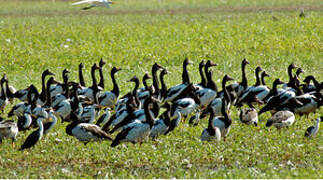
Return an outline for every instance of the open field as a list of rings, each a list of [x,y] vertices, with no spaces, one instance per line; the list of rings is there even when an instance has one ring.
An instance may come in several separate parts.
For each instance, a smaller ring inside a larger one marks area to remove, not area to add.
[[[240,63],[244,57],[251,63],[247,67],[249,85],[254,84],[254,69],[259,65],[271,75],[266,81],[270,85],[276,77],[288,81],[287,66],[292,62],[306,71],[299,79],[304,79],[305,75],[314,75],[321,82],[323,78],[323,2],[316,0],[303,1],[297,0],[252,1],[248,0],[241,1],[175,0],[148,1],[142,0],[121,0],[111,9],[95,8],[88,11],[81,11],[81,6],[70,6],[70,1],[0,1],[0,67],[2,73],[7,73],[10,83],[20,90],[33,83],[39,88],[41,87],[41,72],[47,68],[56,73],[56,79],[61,80],[61,71],[66,67],[72,72],[69,79],[78,80],[77,66],[82,61],[85,65],[85,81],[90,85],[90,66],[102,57],[108,62],[104,69],[106,76],[107,91],[112,88],[110,69],[114,66],[120,66],[123,70],[116,75],[122,95],[134,87],[125,82],[135,75],[141,78],[144,72],[150,72],[151,65],[156,61],[166,68],[172,73],[166,76],[167,87],[170,87],[181,82],[182,62],[186,56],[193,61],[194,65],[188,67],[192,82],[199,82],[198,63],[204,59],[210,59],[219,65],[213,68],[215,81],[220,89],[220,80],[226,73],[240,82],[241,78]],[[323,115],[322,107],[315,115],[310,115],[308,119],[297,116],[296,122],[290,129],[284,129],[280,132],[274,128],[265,128],[265,122],[271,114],[267,113],[260,117],[260,126],[256,127],[243,125],[239,122],[236,107],[230,113],[233,120],[232,128],[226,142],[215,143],[203,143],[199,140],[202,130],[208,125],[205,119],[198,127],[191,127],[183,124],[170,135],[160,137],[158,142],[149,141],[141,146],[129,144],[112,149],[109,142],[83,144],[65,133],[65,124],[60,123],[33,148],[23,152],[17,150],[31,131],[17,135],[16,148],[11,147],[10,140],[4,140],[0,148],[0,178],[166,178],[323,178],[323,134],[321,130],[314,139],[305,139],[303,135],[307,127],[313,125],[315,118]],[[305,10],[306,18],[298,18],[299,10],[303,6]],[[12,106],[7,106],[2,116],[5,116]]]

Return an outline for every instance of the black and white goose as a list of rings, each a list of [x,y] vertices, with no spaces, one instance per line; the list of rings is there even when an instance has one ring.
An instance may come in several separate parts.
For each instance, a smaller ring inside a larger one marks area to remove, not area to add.
[[[144,139],[148,138],[149,135],[154,124],[154,119],[151,113],[150,112],[150,104],[154,102],[158,102],[159,101],[152,97],[150,97],[145,101],[144,106],[144,112],[146,117],[146,121],[143,122],[134,120],[133,122],[125,126],[122,130],[116,137],[113,141],[110,147],[114,147],[118,145],[123,142],[129,142],[134,143],[134,144],[138,142],[141,143]]]
[[[120,122],[115,125],[113,129],[109,132],[111,134],[120,129],[133,122],[134,120],[143,122],[147,121],[144,108],[139,110],[135,111],[126,115],[127,116],[123,118],[121,122],[119,118],[119,120]],[[160,109],[159,105],[160,101],[156,99],[157,100],[152,101],[150,105],[149,106],[150,112],[154,119],[158,116]],[[115,119],[113,123],[117,122],[116,121]],[[151,93],[151,90],[150,91]],[[128,110],[127,111],[128,113]]]
[[[228,93],[226,85],[227,81],[233,80],[234,79],[227,75],[225,75],[222,80],[222,86],[223,90],[222,91],[224,92],[223,97],[218,97],[213,100],[208,106],[205,110],[202,111],[201,117],[202,119],[206,117],[210,110],[212,110],[214,114],[214,116],[221,116],[222,114],[222,105],[224,100],[227,101],[226,105],[226,109],[229,109],[230,107],[231,101],[229,93]]]
[[[9,112],[8,115],[8,117],[12,117],[14,115],[18,117],[19,117],[23,116],[23,114],[28,106],[30,105],[31,99],[33,95],[31,94],[29,95],[29,97],[27,93],[27,100],[26,102],[22,102],[15,104]],[[30,92],[31,93],[30,90],[32,89],[36,89],[36,88],[33,84],[31,85],[27,88],[26,89],[29,94]]]
[[[21,150],[28,149],[32,147],[42,138],[44,131],[43,123],[41,122],[46,118],[39,116],[36,120],[37,124],[39,128],[31,133],[26,139],[25,142],[24,142],[19,150]]]
[[[310,94],[306,94],[298,96],[295,97],[296,100],[301,102],[303,104],[301,105],[295,105],[293,109],[295,114],[305,115],[303,114],[307,115],[313,112],[314,113],[321,105],[321,104],[323,97],[320,93],[314,93]]]
[[[61,86],[63,87],[64,91],[65,92],[57,94],[54,96],[50,98],[52,98],[51,101],[51,105],[49,106],[54,107],[58,104],[64,100],[65,100],[69,99],[70,93],[69,85],[68,76],[69,75],[65,74],[63,79],[64,79],[63,85],[62,83]]]
[[[78,118],[79,115],[77,115],[74,113],[71,114],[72,123],[66,126],[66,133],[71,136],[73,136],[77,139],[82,142],[86,145],[87,143],[91,141],[95,141],[112,140],[112,138],[98,126],[94,124],[86,123],[82,123]]]
[[[207,86],[204,88],[199,88],[196,93],[196,94],[199,98],[200,102],[200,106],[203,107],[207,106],[209,104],[216,98],[217,94],[217,87],[215,83],[212,78],[213,74],[214,73],[210,70],[206,75],[207,79]]]
[[[55,84],[51,85],[50,90],[50,96],[53,97],[58,94],[62,94],[64,93],[66,89],[65,90],[65,85],[64,85],[67,80],[68,82],[68,75],[69,71],[68,69],[64,69],[62,73],[63,83],[58,82],[57,81],[55,85],[53,85]]]
[[[188,92],[188,97],[177,100],[172,104],[171,113],[171,115],[172,119],[175,115],[175,112],[178,111],[181,113],[182,117],[184,117],[184,122],[189,115],[197,110],[200,105],[200,100],[195,93],[191,91],[192,92]]]
[[[320,123],[323,119],[323,117],[318,118],[316,120],[316,124],[313,126],[308,127],[306,131],[304,136],[309,138],[312,137],[316,136],[316,133],[317,135],[319,129]]]
[[[214,121],[214,114],[212,110],[210,113],[210,114],[208,122],[208,127],[203,130],[200,138],[202,142],[203,141],[210,141],[214,140],[218,142],[221,140],[221,132],[219,127],[214,126],[213,119]]]
[[[295,120],[295,116],[293,112],[286,110],[282,110],[284,111],[279,111],[272,115],[273,116],[269,119],[268,120],[266,124],[266,127],[274,126],[278,129],[291,126],[294,122]]]
[[[193,63],[186,58],[183,63],[182,81],[182,84],[179,84],[172,87],[168,89],[167,94],[167,96],[165,100],[166,102],[170,102],[174,100],[187,86],[189,83],[190,85],[190,78],[187,70],[187,66],[190,64],[192,64]]]
[[[240,97],[243,92],[248,88],[248,81],[246,75],[245,68],[248,63],[249,65],[249,62],[245,59],[244,58],[241,64],[242,77],[242,81],[238,83],[234,83],[227,86],[227,90],[230,95],[231,96]],[[218,96],[223,97],[224,94],[223,89],[222,91],[218,93]],[[234,99],[232,99],[232,103],[235,104]]]
[[[4,118],[0,117],[0,144],[2,143],[2,139],[7,138],[11,138],[13,143],[16,139],[16,137],[18,133],[18,129],[17,125],[14,121],[10,120],[3,121],[3,119]]]
[[[223,137],[225,142],[226,138],[226,137],[229,132],[231,128],[232,121],[227,112],[226,108],[227,100],[225,99],[222,100],[221,112],[222,116],[217,116],[213,119],[214,127],[218,127],[220,129],[221,133],[221,137]]]
[[[115,78],[115,74],[122,69],[119,67],[113,67],[111,71],[111,78],[113,83],[113,87],[112,91],[107,91],[101,92],[98,96],[98,103],[102,106],[107,107],[114,108],[115,105],[118,99],[119,95],[119,88],[117,82]]]
[[[267,97],[270,92],[270,90],[267,86],[263,85],[261,85],[261,83],[259,75],[260,71],[262,71],[262,68],[258,66],[255,71],[256,81],[255,85],[248,87],[245,91],[241,96],[238,101],[237,104],[248,103],[257,103],[255,102],[250,102],[250,97],[256,96],[258,100],[262,101]]]

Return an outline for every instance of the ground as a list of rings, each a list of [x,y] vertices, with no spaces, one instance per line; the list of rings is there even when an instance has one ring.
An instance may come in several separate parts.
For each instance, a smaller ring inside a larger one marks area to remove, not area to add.
[[[199,82],[198,63],[204,59],[210,59],[219,65],[213,68],[214,79],[221,90],[220,79],[227,73],[237,81],[241,80],[240,62],[244,57],[251,62],[246,68],[250,86],[255,82],[254,69],[259,65],[271,75],[266,81],[270,86],[275,78],[280,78],[284,81],[288,80],[287,67],[291,62],[306,70],[301,79],[310,74],[322,81],[323,62],[322,47],[323,28],[322,1],[315,0],[305,1],[297,0],[251,1],[167,0],[120,0],[110,9],[99,8],[86,11],[81,10],[82,6],[71,6],[72,1],[13,1],[0,1],[0,66],[2,73],[6,73],[11,84],[18,89],[24,88],[32,83],[41,88],[40,73],[48,68],[56,74],[56,79],[61,80],[61,71],[67,67],[71,72],[70,76],[72,80],[78,80],[77,66],[82,61],[85,65],[85,81],[90,85],[90,66],[102,57],[108,62],[104,69],[106,86],[106,90],[111,90],[112,84],[109,72],[113,66],[120,66],[123,70],[116,75],[122,95],[134,87],[125,81],[136,75],[140,78],[144,72],[150,72],[151,65],[156,61],[166,68],[172,73],[166,76],[167,87],[170,87],[181,82],[181,62],[187,57],[195,63],[188,68],[192,82]],[[183,124],[170,135],[160,137],[157,142],[148,141],[141,146],[129,144],[110,149],[110,142],[90,143],[85,146],[74,138],[66,135],[65,124],[60,123],[33,148],[22,152],[17,150],[31,132],[20,133],[17,138],[16,147],[12,147],[9,140],[4,140],[0,147],[0,177],[7,178],[174,178],[323,178],[323,160],[322,156],[323,144],[323,133],[319,132],[316,138],[309,139],[303,138],[306,128],[314,124],[314,119],[322,114],[322,109],[307,118],[296,116],[296,123],[290,128],[279,131],[273,128],[266,128],[265,123],[271,114],[267,113],[260,117],[260,126],[256,127],[243,125],[239,122],[237,109],[233,108],[230,115],[234,121],[226,142],[214,143],[203,143],[199,140],[202,130],[208,125],[205,119],[199,126],[193,127]],[[305,9],[305,19],[298,16],[301,8]],[[1,116],[6,116],[12,105],[5,109]]]

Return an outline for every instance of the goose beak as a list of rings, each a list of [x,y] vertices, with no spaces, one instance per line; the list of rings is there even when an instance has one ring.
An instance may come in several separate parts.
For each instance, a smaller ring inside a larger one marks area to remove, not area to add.
[[[217,64],[212,62],[211,61],[210,66],[217,66]]]
[[[118,71],[123,70],[119,67],[114,68]]]
[[[228,75],[227,76],[227,81],[234,80],[234,78],[233,78]]]

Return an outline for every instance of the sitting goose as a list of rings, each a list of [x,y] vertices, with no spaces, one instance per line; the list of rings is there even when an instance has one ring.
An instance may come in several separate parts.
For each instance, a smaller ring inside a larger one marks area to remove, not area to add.
[[[209,141],[216,140],[218,143],[221,139],[221,132],[219,127],[214,126],[213,120],[214,118],[214,114],[212,110],[210,113],[210,114],[208,122],[208,127],[203,130],[200,138],[202,142],[203,141]]]
[[[99,105],[106,107],[114,108],[114,106],[116,103],[118,99],[119,95],[119,88],[117,83],[115,79],[115,74],[122,69],[118,67],[113,67],[111,71],[111,77],[113,84],[113,89],[112,91],[108,91],[102,92],[98,95],[98,101]]]
[[[190,64],[192,64],[193,63],[186,58],[183,63],[182,81],[182,84],[179,84],[172,87],[168,89],[167,94],[167,96],[165,100],[166,102],[170,102],[174,100],[187,86],[189,83],[190,85],[190,80],[189,75],[187,70],[187,66]]]
[[[14,121],[10,120],[3,121],[3,119],[4,118],[0,117],[0,144],[2,143],[2,139],[7,138],[11,138],[13,143],[16,139],[16,137],[18,133],[18,129],[17,125]]]
[[[112,140],[112,138],[98,126],[94,124],[84,123],[81,122],[78,118],[79,115],[74,114],[76,113],[71,113],[71,115],[72,123],[66,126],[66,133],[71,136],[73,136],[77,139],[82,142],[86,145],[88,142],[93,141]]]
[[[158,100],[150,96],[144,103],[144,112],[146,117],[146,121],[145,122],[139,121],[134,120],[133,122],[125,126],[122,130],[116,137],[113,141],[110,147],[114,147],[118,145],[122,142],[130,142],[134,144],[138,142],[141,143],[144,139],[148,137],[154,124],[154,119],[151,114],[150,111],[150,104],[154,102],[158,102]]]
[[[276,112],[270,119],[269,118],[266,124],[266,127],[274,126],[278,129],[280,129],[284,127],[288,127],[292,125],[293,124],[295,120],[295,116],[293,112],[286,110],[282,111],[280,111]]]
[[[258,116],[257,112],[255,108],[247,108],[249,109],[244,109],[240,110],[240,121],[243,123],[248,125],[253,124],[256,126],[258,125]]]
[[[307,129],[304,136],[309,138],[312,137],[316,136],[316,135],[318,132],[320,123],[323,119],[323,117],[319,117],[321,118],[317,118],[315,126],[311,126],[307,128]]]

